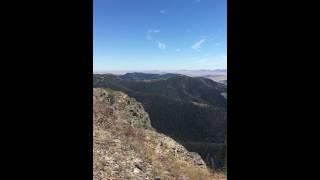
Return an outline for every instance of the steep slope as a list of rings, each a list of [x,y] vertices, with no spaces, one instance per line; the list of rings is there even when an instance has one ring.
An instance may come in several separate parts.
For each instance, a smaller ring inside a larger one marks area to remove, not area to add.
[[[93,172],[94,180],[121,179],[131,179],[135,180],[150,179],[156,179],[160,180],[165,179],[198,180],[196,179],[211,180],[226,179],[224,175],[220,173],[213,173],[208,170],[204,162],[198,154],[189,152],[181,145],[176,142],[172,139],[162,134],[157,132],[151,127],[149,117],[140,103],[121,92],[114,91],[107,89],[93,88],[93,116],[94,130],[93,155],[94,159],[93,166]]]
[[[227,117],[226,104],[227,106],[226,95],[226,86],[208,79],[199,77],[190,77],[182,75],[176,75],[170,78],[153,81],[124,80],[122,76],[106,75],[94,75],[93,82],[94,87],[110,88],[116,90],[122,91],[133,97],[143,104],[144,109],[147,111],[151,119],[152,126],[160,132],[167,135],[186,146],[190,150],[198,152],[206,162],[207,164],[219,169],[224,166],[224,162],[225,150],[224,143],[226,131]],[[133,74],[127,74],[128,77]]]
[[[216,106],[225,107],[226,103],[225,98],[220,94],[226,91],[225,86],[222,85],[208,79],[204,78],[193,78],[186,76],[179,75],[181,76],[176,76],[163,80],[156,81],[150,82],[130,82],[121,81],[128,88],[134,91],[152,94],[157,94],[164,95],[170,98],[178,100],[208,104]]]
[[[95,74],[93,79],[94,81],[93,83],[94,87],[107,87],[115,89],[127,90],[152,94],[157,94],[164,95],[173,99],[175,99],[192,102],[193,101],[200,103],[206,103],[215,106],[224,107],[226,106],[226,102],[225,98],[220,94],[226,91],[226,87],[224,84],[218,83],[206,78],[198,77],[190,77],[182,75],[176,74],[167,74],[161,75],[153,74],[133,73],[129,73],[121,76],[117,76],[109,74]],[[150,79],[158,81],[146,81],[146,80],[152,80]]]

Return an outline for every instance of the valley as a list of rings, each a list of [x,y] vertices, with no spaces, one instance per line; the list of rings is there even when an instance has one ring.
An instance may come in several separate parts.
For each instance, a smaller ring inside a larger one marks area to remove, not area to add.
[[[93,91],[93,168],[93,180],[118,179],[142,180],[147,179],[163,180],[167,179],[190,180],[195,180],[199,179],[206,180],[227,180],[223,172],[213,171],[209,169],[201,157],[196,153],[188,150],[173,139],[164,134],[157,132],[151,125],[149,115],[145,111],[141,103],[130,97],[125,93],[118,91],[114,91],[110,89],[94,88]]]
[[[215,169],[225,169],[226,153],[225,141],[226,137],[227,113],[226,107],[227,103],[226,97],[227,93],[226,85],[201,77],[191,77],[184,75],[171,73],[167,74],[128,73],[123,75],[103,74],[94,74],[93,83],[93,88],[109,88],[117,91],[121,91],[141,102],[145,110],[149,115],[152,127],[159,132],[167,135],[183,145],[189,150],[199,153],[208,165]]]

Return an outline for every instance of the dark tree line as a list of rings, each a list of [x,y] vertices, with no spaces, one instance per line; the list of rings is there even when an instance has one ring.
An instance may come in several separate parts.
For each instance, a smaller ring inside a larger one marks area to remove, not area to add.
[[[220,169],[226,166],[226,126],[227,121],[226,100],[219,94],[227,89],[212,81],[182,76],[172,77],[168,78],[170,79],[149,82],[125,80],[113,75],[94,75],[94,87],[110,88],[114,90],[123,91],[143,104],[144,108],[149,115],[151,120],[151,124],[156,130],[169,136],[181,143],[190,151],[195,151],[201,155],[208,165]],[[197,105],[193,102],[205,104],[205,106]],[[127,75],[126,79],[131,79]],[[133,78],[141,78],[140,74],[138,77]]]

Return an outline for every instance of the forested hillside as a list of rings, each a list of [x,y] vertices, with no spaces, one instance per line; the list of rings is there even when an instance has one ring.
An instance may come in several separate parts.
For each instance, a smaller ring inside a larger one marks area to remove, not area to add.
[[[224,144],[226,131],[227,115],[226,107],[227,103],[225,96],[222,94],[226,94],[226,86],[205,78],[194,78],[182,75],[172,74],[164,75],[160,75],[137,73],[131,73],[121,76],[117,76],[109,74],[99,75],[94,75],[93,82],[94,87],[110,88],[116,90],[122,91],[141,102],[148,113],[150,117],[152,126],[158,131],[167,135],[173,138],[184,145],[188,149],[198,152],[207,163],[217,168],[221,168],[224,166],[225,148]]]

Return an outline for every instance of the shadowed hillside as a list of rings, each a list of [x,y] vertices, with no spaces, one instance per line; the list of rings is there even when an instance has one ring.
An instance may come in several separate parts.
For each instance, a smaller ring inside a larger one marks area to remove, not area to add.
[[[226,123],[227,116],[226,107],[227,103],[226,98],[226,86],[208,79],[199,77],[192,78],[187,76],[174,74],[166,75],[160,75],[137,73],[133,73],[119,76],[109,74],[101,75],[94,75],[93,82],[94,87],[110,88],[116,90],[122,91],[133,97],[142,103],[144,108],[148,113],[150,117],[152,126],[160,132],[165,134],[173,138],[177,141],[183,144],[190,150],[198,152],[206,162],[207,164],[219,169],[224,166],[225,147],[224,145],[226,130]]]
[[[149,117],[140,103],[126,94],[108,89],[93,88],[93,137],[93,180],[120,179],[130,179],[134,180],[151,179],[156,179],[160,180],[165,179],[194,180],[200,179],[205,180],[224,180],[227,178],[220,172],[213,172],[208,169],[200,156],[196,153],[188,151],[181,145],[165,135],[157,132],[151,127]]]

